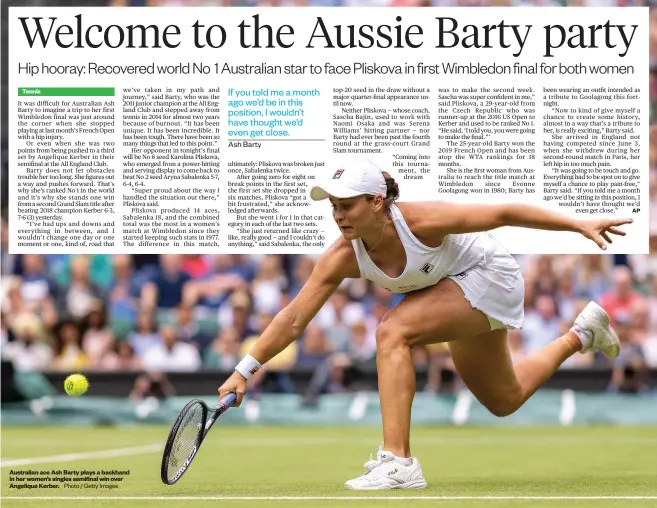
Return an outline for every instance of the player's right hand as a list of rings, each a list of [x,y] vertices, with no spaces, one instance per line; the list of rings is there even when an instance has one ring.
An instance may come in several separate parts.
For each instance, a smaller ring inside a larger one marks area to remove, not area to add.
[[[233,407],[239,407],[242,401],[246,388],[247,379],[238,372],[234,371],[233,373],[218,390],[220,400],[229,393],[236,393],[236,400],[233,404]]]

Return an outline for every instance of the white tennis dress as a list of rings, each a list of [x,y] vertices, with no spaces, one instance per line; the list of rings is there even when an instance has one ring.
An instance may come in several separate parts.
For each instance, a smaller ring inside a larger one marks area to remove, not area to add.
[[[447,235],[440,247],[432,248],[425,246],[413,235],[397,206],[391,205],[391,218],[406,252],[407,262],[405,269],[399,277],[391,278],[381,271],[370,258],[361,239],[351,240],[357,259],[361,276],[395,293],[406,293],[434,285],[444,278],[452,279],[460,286],[470,304],[488,316],[492,328],[522,328],[524,316],[524,282],[518,263],[489,232]]]

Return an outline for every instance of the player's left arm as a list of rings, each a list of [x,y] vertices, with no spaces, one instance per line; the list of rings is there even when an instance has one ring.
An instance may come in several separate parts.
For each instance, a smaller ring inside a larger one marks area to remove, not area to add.
[[[431,221],[446,234],[464,233],[490,230],[502,227],[509,226],[558,231],[567,231],[576,232],[595,242],[602,250],[606,249],[606,243],[612,243],[610,234],[625,236],[625,232],[618,228],[623,225],[631,223],[633,219],[604,219],[578,220],[541,207],[519,203],[505,204],[459,204],[442,202],[432,204],[429,209],[424,221]]]

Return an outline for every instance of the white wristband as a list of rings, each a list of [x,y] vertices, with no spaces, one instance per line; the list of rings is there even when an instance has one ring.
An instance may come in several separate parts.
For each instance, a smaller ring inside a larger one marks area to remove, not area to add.
[[[238,372],[247,379],[248,379],[254,374],[261,368],[261,364],[253,357],[248,353],[238,364],[234,369]]]

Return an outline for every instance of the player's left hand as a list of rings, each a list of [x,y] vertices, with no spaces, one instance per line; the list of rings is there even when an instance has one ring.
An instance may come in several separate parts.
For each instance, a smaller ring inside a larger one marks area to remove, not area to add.
[[[579,225],[581,234],[587,238],[593,241],[603,250],[607,250],[607,245],[612,243],[611,235],[625,236],[626,232],[623,231],[618,227],[627,224],[632,223],[634,219],[598,219],[581,221]]]

